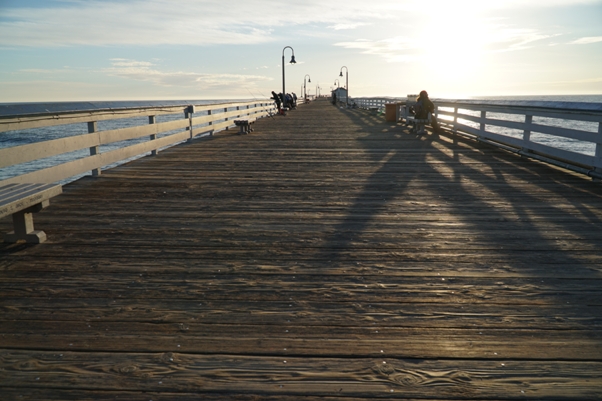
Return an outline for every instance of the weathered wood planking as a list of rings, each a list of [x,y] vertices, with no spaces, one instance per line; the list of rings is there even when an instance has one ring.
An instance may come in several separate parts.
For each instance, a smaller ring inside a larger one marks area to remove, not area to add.
[[[107,352],[163,352],[167,350],[185,353],[244,355],[330,357],[354,357],[358,355],[377,357],[408,358],[472,358],[495,359],[522,358],[526,347],[530,349],[530,360],[569,359],[573,361],[599,360],[602,355],[598,334],[593,330],[579,330],[584,327],[576,325],[569,341],[566,334],[556,329],[567,329],[569,324],[546,325],[542,317],[542,330],[520,329],[515,315],[490,317],[478,328],[474,328],[476,320],[464,322],[467,328],[418,327],[406,328],[413,324],[409,318],[402,327],[396,327],[385,318],[360,321],[342,322],[335,315],[346,311],[342,308],[331,315],[317,311],[313,314],[322,319],[311,321],[293,315],[270,317],[256,312],[254,318],[231,312],[228,316],[237,320],[240,325],[233,327],[223,318],[215,319],[217,313],[197,318],[189,316],[181,321],[206,321],[208,324],[159,321],[144,323],[123,319],[121,315],[108,322],[99,319],[82,322],[64,321],[59,330],[55,321],[17,321],[6,324],[1,334],[4,348],[22,349],[25,341],[32,343],[32,349],[80,352],[100,350]],[[414,320],[452,320],[455,316],[445,316],[443,312],[433,312],[428,316],[424,314]],[[502,327],[510,324],[515,328],[508,331]],[[265,333],[268,325],[273,325],[271,332]],[[324,347],[324,339],[328,339],[328,347]],[[215,325],[216,320],[227,322]],[[403,310],[408,314],[414,311]],[[506,341],[511,336],[512,342]]]
[[[52,240],[43,246],[0,245],[0,392],[5,399],[94,400],[114,399],[315,400],[394,398],[431,400],[454,399],[596,399],[602,392],[602,190],[598,182],[464,140],[432,135],[419,137],[366,112],[341,110],[317,101],[277,118],[258,121],[255,132],[247,136],[223,135],[172,149],[66,186],[49,211],[39,216]],[[10,223],[0,219],[0,230]]]
[[[117,386],[131,390],[161,392],[230,392],[234,393],[255,392],[274,394],[375,397],[398,392],[403,397],[447,398],[452,397],[475,398],[479,399],[495,397],[503,393],[506,397],[569,398],[598,397],[599,393],[592,383],[599,380],[600,362],[535,361],[513,360],[494,361],[470,360],[441,361],[435,360],[410,360],[387,358],[346,358],[257,357],[221,355],[207,356],[169,352],[151,354],[143,353],[73,353],[4,351],[0,355],[1,361],[9,374],[0,378],[0,386],[11,386],[13,378],[28,382],[30,387],[54,387],[111,391]]]

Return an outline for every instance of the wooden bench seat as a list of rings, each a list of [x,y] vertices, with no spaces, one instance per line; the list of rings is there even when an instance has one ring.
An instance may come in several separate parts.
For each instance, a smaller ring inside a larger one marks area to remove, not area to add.
[[[27,183],[25,184],[10,184],[0,187],[0,218],[7,216],[12,214],[14,231],[4,235],[4,242],[14,243],[23,240],[29,243],[43,243],[46,239],[46,234],[42,231],[34,230],[33,219],[32,213],[38,212],[49,206],[49,199],[62,193],[62,185],[52,184]]]
[[[432,119],[431,113],[428,113],[428,118],[426,119],[417,119],[413,116],[408,116],[406,119],[406,124],[409,125],[413,125],[413,126],[411,131],[415,133],[425,133],[425,126],[431,124],[431,117]]]
[[[253,131],[252,126],[256,120],[255,118],[252,118],[248,119],[240,119],[234,120],[235,125],[239,127],[240,129],[239,134],[247,134]]]

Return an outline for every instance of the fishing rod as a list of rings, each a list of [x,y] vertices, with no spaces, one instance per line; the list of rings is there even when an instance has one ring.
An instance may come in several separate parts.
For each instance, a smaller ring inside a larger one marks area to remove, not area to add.
[[[261,106],[261,107],[267,114],[270,118],[274,119],[273,113],[269,110],[264,107],[266,106]],[[245,87],[246,90],[250,93],[254,100],[259,101],[259,100],[257,97],[249,88]],[[258,93],[265,98],[267,98],[262,93]]]

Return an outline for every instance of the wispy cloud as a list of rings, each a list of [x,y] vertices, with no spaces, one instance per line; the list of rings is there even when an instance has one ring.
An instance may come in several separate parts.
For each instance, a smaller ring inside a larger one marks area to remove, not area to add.
[[[547,45],[546,40],[560,35],[558,34],[547,34],[534,29],[523,29],[500,26],[492,26],[487,30],[480,31],[477,36],[470,28],[451,30],[445,35],[443,31],[431,32],[430,37],[424,35],[404,36],[399,36],[377,40],[359,39],[355,41],[338,42],[334,45],[350,49],[356,49],[365,54],[380,56],[388,62],[409,62],[421,60],[429,53],[435,53],[440,55],[442,59],[455,59],[465,57],[467,61],[471,53],[498,53],[525,50],[536,46],[540,43]]]
[[[417,56],[415,51],[418,47],[418,42],[408,37],[399,36],[399,37],[390,38],[376,41],[364,39],[350,42],[340,42],[334,45],[350,49],[359,49],[362,53],[381,56],[389,62],[406,62],[416,60]]]
[[[36,68],[22,69],[17,72],[23,73],[38,74],[48,74],[67,73],[75,71],[69,67],[65,67],[61,69],[44,69]]]
[[[308,0],[292,2],[277,2],[270,0],[247,0],[243,2],[236,0],[87,0],[74,0],[61,2],[52,2],[52,6],[11,8],[3,7],[0,23],[0,46],[32,46],[123,45],[192,44],[196,45],[221,44],[256,44],[276,40],[275,31],[284,28],[290,32],[292,28],[309,24],[318,24],[323,28],[334,31],[349,30],[372,24],[380,20],[406,21],[421,10],[413,0],[328,0]],[[426,8],[427,12],[436,12],[440,9],[488,10],[502,8],[547,7],[586,4],[600,4],[601,0],[505,0],[492,1],[458,0],[431,0]]]
[[[192,72],[177,71],[171,72],[161,70],[154,64],[150,62],[124,59],[113,59],[111,67],[102,70],[102,72],[108,75],[132,80],[152,82],[155,85],[169,87],[177,86],[182,87],[195,87],[199,89],[214,89],[230,87],[252,87],[258,85],[259,83],[272,80],[272,78],[258,75],[226,74],[212,74]]]
[[[369,25],[368,23],[356,22],[354,23],[340,23],[335,25],[329,26],[330,29],[337,30],[349,30],[357,28],[362,26]]]
[[[394,0],[380,0],[369,8],[361,1],[332,0],[326,3],[316,0],[293,2],[277,2],[265,0],[248,0],[244,2],[229,0],[180,0],[176,1],[164,0],[105,1],[91,0],[67,2],[47,8],[4,8],[0,22],[0,46],[32,46],[123,45],[192,44],[196,45],[221,44],[257,44],[274,40],[274,29],[298,26],[310,23],[319,23],[338,29],[360,26],[375,18],[389,18],[388,10],[400,8]]]
[[[595,37],[584,37],[576,40],[572,42],[569,43],[571,44],[579,44],[577,45],[591,44],[595,43],[602,42],[602,36],[599,36]]]
[[[503,52],[523,50],[529,49],[536,45],[537,42],[543,43],[545,40],[560,36],[560,34],[548,34],[534,29],[506,28],[499,28],[489,39],[489,50],[493,52]]]
[[[601,0],[531,0],[527,1],[523,0],[501,0],[497,1],[489,1],[486,3],[491,3],[488,7],[495,8],[541,8],[562,7],[584,5],[599,4]],[[484,3],[486,2],[479,1],[479,3]]]

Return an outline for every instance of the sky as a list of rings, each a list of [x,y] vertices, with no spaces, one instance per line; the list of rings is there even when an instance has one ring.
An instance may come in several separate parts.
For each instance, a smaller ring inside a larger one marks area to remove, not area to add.
[[[334,87],[348,85],[350,97],[377,96],[405,97],[425,89],[434,98],[457,98],[499,96],[602,94],[602,0],[327,0],[272,1],[264,0],[0,0],[0,103],[20,102],[131,100],[262,99],[282,90],[282,58],[284,54],[286,91],[301,95],[304,89],[310,94],[328,94]],[[294,53],[296,64],[288,63]]]

